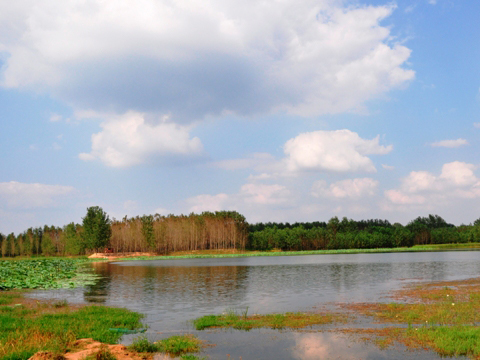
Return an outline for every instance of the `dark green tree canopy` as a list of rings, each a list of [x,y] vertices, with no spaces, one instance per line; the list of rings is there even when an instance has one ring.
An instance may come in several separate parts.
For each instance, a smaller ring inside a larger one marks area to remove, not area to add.
[[[97,206],[87,208],[87,213],[83,220],[83,239],[85,248],[90,250],[97,249],[108,246],[110,240],[111,234],[111,225],[109,217],[103,209]]]

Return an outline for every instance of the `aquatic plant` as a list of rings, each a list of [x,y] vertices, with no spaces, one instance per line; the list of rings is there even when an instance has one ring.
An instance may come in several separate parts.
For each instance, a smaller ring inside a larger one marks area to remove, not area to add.
[[[88,273],[81,265],[87,261],[83,259],[60,259],[51,258],[47,259],[21,260],[7,260],[0,261],[0,290],[13,289],[58,288],[75,287],[94,283],[98,276],[92,273]]]

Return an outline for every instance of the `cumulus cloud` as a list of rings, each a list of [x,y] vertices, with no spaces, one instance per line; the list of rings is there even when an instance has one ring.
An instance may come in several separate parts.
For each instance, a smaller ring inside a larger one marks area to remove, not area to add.
[[[480,128],[480,123],[475,123],[473,124],[475,128]]]
[[[189,127],[179,125],[166,121],[151,124],[146,121],[143,113],[129,112],[124,115],[111,117],[101,125],[102,131],[92,135],[92,151],[88,153],[80,153],[79,158],[86,161],[97,159],[101,160],[105,165],[113,167],[124,167],[141,164],[153,157],[160,156],[199,156],[203,151],[203,146],[198,138],[191,138],[189,134]]]
[[[276,184],[270,185],[249,183],[242,186],[240,192],[239,196],[244,199],[245,202],[259,204],[277,204],[285,202],[290,194],[286,187],[281,185]]]
[[[287,141],[283,147],[285,157],[279,160],[267,153],[255,153],[245,158],[226,160],[214,163],[214,165],[225,169],[233,170],[250,168],[256,171],[260,175],[252,175],[248,178],[253,181],[280,177],[295,176],[302,172],[332,172],[336,173],[357,172],[377,172],[372,160],[366,155],[385,155],[392,151],[393,145],[379,145],[379,136],[369,140],[361,138],[357,133],[345,129],[333,131],[318,131],[303,133]],[[385,164],[384,168],[390,169]]]
[[[436,204],[454,198],[473,198],[480,197],[480,180],[474,173],[475,165],[456,161],[442,165],[441,175],[436,175],[426,171],[413,171],[407,177],[402,180],[400,188],[386,191],[385,196],[389,202],[400,205],[417,204]]]
[[[378,181],[370,178],[357,178],[353,179],[348,179],[336,182],[329,185],[324,180],[320,180],[314,183],[312,187],[312,195],[315,197],[328,197],[340,199],[348,198],[351,199],[358,199],[367,196],[373,196],[378,186]]]
[[[9,182],[4,182],[0,183],[0,196],[9,206],[13,207],[30,208],[54,206],[56,201],[65,196],[72,194],[75,190],[72,186],[50,185],[35,183],[22,183],[14,181]]]
[[[294,138],[287,141],[284,147],[284,151],[287,156],[285,160],[286,167],[290,171],[306,171],[310,170],[338,172],[376,172],[376,169],[371,159],[367,155],[382,155],[387,154],[393,149],[392,145],[384,146],[379,144],[379,136],[369,140],[361,138],[357,133],[345,129],[334,131],[318,131],[301,134]]]
[[[385,170],[389,170],[390,171],[395,169],[395,167],[390,165],[382,164],[382,166]]]
[[[438,147],[455,148],[470,144],[468,143],[467,139],[458,138],[460,139],[452,140],[446,140],[435,142],[430,144],[432,148],[433,147]]]
[[[268,185],[264,184],[247,183],[243,185],[237,193],[228,194],[222,193],[214,195],[204,194],[189,198],[185,201],[189,207],[188,211],[198,213],[204,211],[216,211],[233,209],[241,211],[252,206],[266,206],[282,204],[288,201],[290,196],[290,192],[285,186],[277,184]]]
[[[77,109],[92,109],[103,112],[124,113],[131,109],[141,112],[170,114],[175,121],[194,121],[209,115],[218,115],[229,112],[245,115],[282,111],[305,116],[361,110],[366,101],[405,84],[414,77],[414,71],[404,68],[411,52],[406,46],[391,43],[390,27],[380,25],[394,10],[395,6],[344,6],[340,0],[273,1],[193,0],[176,2],[149,0],[93,0],[88,2],[39,0],[1,1],[0,8],[0,52],[6,54],[1,76],[3,86],[47,92],[67,101]]]

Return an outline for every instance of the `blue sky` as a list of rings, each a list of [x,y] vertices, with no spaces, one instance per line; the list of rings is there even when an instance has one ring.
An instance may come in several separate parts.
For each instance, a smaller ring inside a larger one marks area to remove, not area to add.
[[[469,223],[480,217],[480,142],[480,48],[479,1],[415,0],[401,2],[321,0],[248,1],[78,0],[0,1],[0,231],[4,234],[46,224],[59,226],[82,220],[88,206],[99,205],[112,217],[225,210],[238,210],[250,221],[325,221],[334,216],[358,219],[379,218],[402,223],[433,212],[456,224]]]

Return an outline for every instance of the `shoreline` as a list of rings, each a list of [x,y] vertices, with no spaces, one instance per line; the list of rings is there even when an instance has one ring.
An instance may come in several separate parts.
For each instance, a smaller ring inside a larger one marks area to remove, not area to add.
[[[460,244],[443,244],[421,245],[416,245],[412,247],[390,248],[358,249],[317,250],[291,251],[278,251],[280,250],[264,251],[232,250],[233,249],[221,250],[198,250],[186,252],[174,252],[168,255],[159,255],[152,253],[96,253],[89,256],[89,260],[110,261],[128,261],[151,260],[199,259],[206,258],[234,258],[251,257],[284,256],[321,255],[354,254],[393,253],[426,252],[459,251],[480,251],[480,243],[462,243]]]

